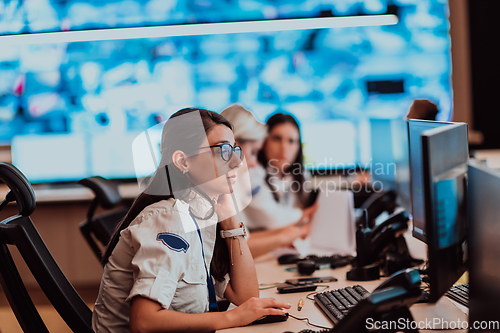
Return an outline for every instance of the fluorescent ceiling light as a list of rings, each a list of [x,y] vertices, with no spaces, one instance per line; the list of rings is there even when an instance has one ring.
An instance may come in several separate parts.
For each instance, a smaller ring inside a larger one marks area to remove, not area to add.
[[[179,36],[204,35],[280,31],[315,29],[373,26],[393,25],[398,23],[398,16],[391,14],[383,15],[375,15],[336,17],[289,19],[253,21],[218,23],[192,24],[112,29],[105,29],[74,31],[38,33],[0,36],[0,45],[18,45],[64,43],[90,41],[117,40],[125,39],[156,38]]]

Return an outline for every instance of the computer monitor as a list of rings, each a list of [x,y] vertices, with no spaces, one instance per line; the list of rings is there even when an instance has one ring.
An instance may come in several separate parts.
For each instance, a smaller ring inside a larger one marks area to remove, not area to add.
[[[467,195],[469,254],[470,259],[469,280],[469,320],[471,329],[474,322],[490,324],[496,321],[496,326],[482,327],[483,331],[500,331],[499,323],[500,313],[498,307],[498,301],[500,297],[500,272],[498,268],[500,264],[500,171],[491,169],[476,162],[470,161],[468,168],[468,188]]]
[[[304,165],[306,169],[313,171],[319,175],[325,174],[325,170],[355,169],[358,164],[356,128],[353,123],[347,120],[337,119],[326,120],[313,122],[302,122],[300,125],[302,144],[304,157]],[[325,141],[325,133],[328,133],[328,142]]]
[[[429,294],[429,302],[436,302],[461,276],[467,269],[468,261],[467,234],[466,199],[468,150],[467,123],[458,123],[451,125],[424,131],[421,136],[422,144],[422,169],[421,175],[423,186],[423,198],[429,259],[428,266],[428,274],[430,287]]]
[[[372,181],[376,190],[380,187],[384,190],[394,190],[397,194],[397,203],[405,209],[409,213],[411,213],[410,182],[409,152],[408,133],[408,121],[401,119],[371,119],[370,124],[371,148],[371,171]]]
[[[413,231],[412,233],[415,238],[427,243],[425,214],[424,205],[424,194],[423,189],[424,185],[422,175],[422,156],[423,158],[421,135],[424,131],[454,124],[449,122],[443,122],[419,120],[408,120],[408,131],[410,158],[410,179],[411,199],[413,223]]]
[[[411,175],[410,173],[409,146],[408,121],[404,120],[400,120],[393,123],[393,135],[395,139],[393,143],[393,152],[396,165],[396,181],[397,203],[401,206],[410,214],[412,213],[411,192],[410,179]]]
[[[11,146],[12,162],[17,167],[23,172],[31,183],[60,182],[65,182],[77,180],[91,176],[91,165],[87,155],[88,149],[88,145],[84,135],[80,133],[58,134],[48,134],[37,134],[18,136],[13,138]]]
[[[379,187],[384,190],[396,190],[396,167],[394,155],[392,147],[394,142],[392,130],[391,129],[393,120],[385,119],[371,119],[370,122],[371,150],[371,177],[374,187]]]
[[[110,179],[133,179],[137,177],[133,158],[133,142],[141,132],[130,132],[118,133],[114,135],[104,134],[96,134],[91,137],[89,141],[90,150],[91,172],[90,176],[96,175]],[[154,169],[148,173],[148,175],[154,172]]]

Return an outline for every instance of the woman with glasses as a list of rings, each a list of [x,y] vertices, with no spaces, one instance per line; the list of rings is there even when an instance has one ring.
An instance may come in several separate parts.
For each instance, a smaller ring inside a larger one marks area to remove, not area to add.
[[[259,163],[258,156],[267,135],[266,126],[256,120],[252,113],[239,104],[233,104],[220,113],[232,124],[236,143],[242,148],[247,166],[250,172],[252,184],[250,194],[252,199],[248,207],[243,210],[245,222],[252,230],[248,239],[248,245],[254,258],[277,249],[292,246],[294,240],[298,238],[305,238],[309,234],[310,224],[306,221],[312,214],[316,207],[304,210],[298,205],[288,205],[276,200],[271,191],[270,187],[265,180],[265,170]],[[295,128],[291,129],[294,135],[299,135]]]
[[[232,186],[237,182],[237,171],[243,158],[241,148],[236,146],[231,126],[221,115],[202,109],[183,109],[174,114],[164,125],[161,144],[161,160],[155,173],[120,224],[103,256],[104,272],[93,315],[93,328],[95,332],[208,332],[226,328],[246,325],[265,315],[282,314],[289,305],[270,298],[260,300],[257,279],[252,257],[245,239],[245,228],[236,216],[231,199]],[[223,297],[236,305],[235,309],[224,312],[217,312],[216,296]]]

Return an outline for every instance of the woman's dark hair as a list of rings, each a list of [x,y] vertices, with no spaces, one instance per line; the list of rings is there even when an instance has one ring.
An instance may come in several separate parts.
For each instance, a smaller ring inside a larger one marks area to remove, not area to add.
[[[213,206],[211,199],[204,193],[188,181],[187,177],[175,166],[169,168],[172,164],[172,154],[178,149],[189,155],[194,154],[215,125],[224,125],[232,130],[231,124],[219,114],[204,109],[192,108],[186,108],[175,112],[165,124],[163,129],[161,147],[162,159],[153,179],[145,190],[138,196],[125,216],[117,227],[102,257],[102,263],[106,265],[110,256],[117,244],[120,236],[120,232],[129,226],[132,221],[148,206],[160,201],[175,198],[174,193],[189,193],[189,188],[194,188]],[[216,242],[211,267],[211,273],[216,280],[223,281],[225,275],[229,270],[230,261],[228,249],[226,243],[220,236],[220,227],[217,223]],[[190,117],[183,117],[181,121],[171,120],[186,114],[197,112],[200,116]],[[194,129],[198,128],[200,118],[204,129],[202,133]]]
[[[303,155],[302,144],[299,124],[293,116],[289,114],[280,113],[276,113],[269,118],[266,123],[268,134],[270,133],[275,126],[288,123],[293,125],[297,130],[299,134],[299,150],[294,162],[285,170],[282,171],[287,174],[292,174],[293,180],[291,189],[298,195],[299,201],[302,204],[307,201],[307,194],[304,190],[304,184],[305,180],[304,176]],[[258,154],[258,160],[263,167],[267,168],[269,162],[265,154],[265,148],[270,136],[268,136]],[[270,174],[267,172],[265,181],[272,190],[269,180],[270,180]],[[279,201],[277,194],[273,190],[272,192],[273,196],[276,201]]]

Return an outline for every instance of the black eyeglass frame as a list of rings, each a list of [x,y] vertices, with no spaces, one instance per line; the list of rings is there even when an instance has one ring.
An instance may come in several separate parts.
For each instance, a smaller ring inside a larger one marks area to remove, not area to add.
[[[234,148],[231,144],[227,143],[225,143],[221,144],[208,146],[200,147],[197,149],[212,148],[219,147],[221,152],[221,158],[225,161],[227,162],[230,161],[233,155],[233,153],[236,153],[236,156],[241,160],[243,160],[243,152],[241,147],[239,146],[234,146]],[[232,149],[229,150],[229,156],[227,160],[224,158],[222,146],[228,146]],[[239,151],[239,157],[237,152],[237,151]]]

